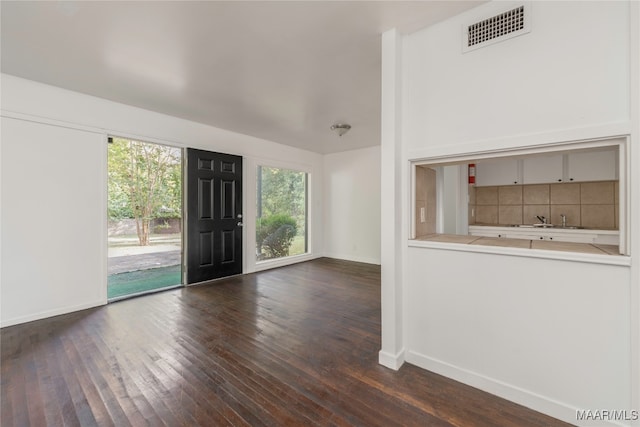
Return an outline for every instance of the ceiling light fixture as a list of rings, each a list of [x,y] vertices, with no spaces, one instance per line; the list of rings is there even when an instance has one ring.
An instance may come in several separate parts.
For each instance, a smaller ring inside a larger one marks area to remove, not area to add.
[[[341,136],[343,135],[351,129],[351,125],[344,123],[336,123],[331,126],[330,129],[334,131],[339,135],[337,136]]]

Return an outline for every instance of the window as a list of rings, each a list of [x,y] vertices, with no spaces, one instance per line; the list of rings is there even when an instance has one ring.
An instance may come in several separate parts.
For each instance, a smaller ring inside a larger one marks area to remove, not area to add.
[[[307,209],[308,189],[308,174],[300,171],[264,166],[257,166],[257,209],[256,232],[256,258],[257,262],[285,257],[304,254],[308,251],[307,225],[308,221]]]

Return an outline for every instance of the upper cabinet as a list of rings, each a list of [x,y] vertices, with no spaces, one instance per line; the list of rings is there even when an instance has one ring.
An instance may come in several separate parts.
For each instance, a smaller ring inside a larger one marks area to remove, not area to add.
[[[618,179],[617,164],[617,150],[609,150],[607,151],[597,151],[574,153],[568,154],[567,181],[599,181],[614,180]]]
[[[618,152],[617,148],[593,151],[579,151],[560,154],[551,154],[524,156],[519,159],[510,158],[494,159],[478,161],[476,165],[476,186],[489,186],[523,184],[540,184],[570,182],[601,181],[618,180]]]
[[[525,157],[523,160],[523,184],[555,183],[559,182],[563,182],[563,154],[557,154],[556,155],[529,157]]]
[[[480,161],[476,163],[476,186],[485,186],[508,185],[521,184],[519,163],[520,160],[504,158],[502,159],[493,159]]]

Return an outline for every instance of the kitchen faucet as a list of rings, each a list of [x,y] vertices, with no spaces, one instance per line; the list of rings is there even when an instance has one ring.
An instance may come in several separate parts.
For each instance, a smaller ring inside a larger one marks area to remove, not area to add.
[[[564,214],[560,214],[562,223],[562,226],[563,228],[566,227],[566,215]]]
[[[547,220],[546,217],[537,215],[536,218],[543,224],[547,224]]]

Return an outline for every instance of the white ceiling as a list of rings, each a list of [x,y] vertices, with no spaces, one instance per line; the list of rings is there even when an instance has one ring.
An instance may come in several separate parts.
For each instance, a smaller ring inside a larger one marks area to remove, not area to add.
[[[67,2],[1,1],[1,36],[2,72],[241,133],[321,153],[327,153],[378,145],[380,141],[380,33],[395,27],[406,34],[457,14],[479,4],[473,1],[315,1],[141,2]],[[353,126],[350,132],[340,138],[328,129],[335,121],[345,121]]]

